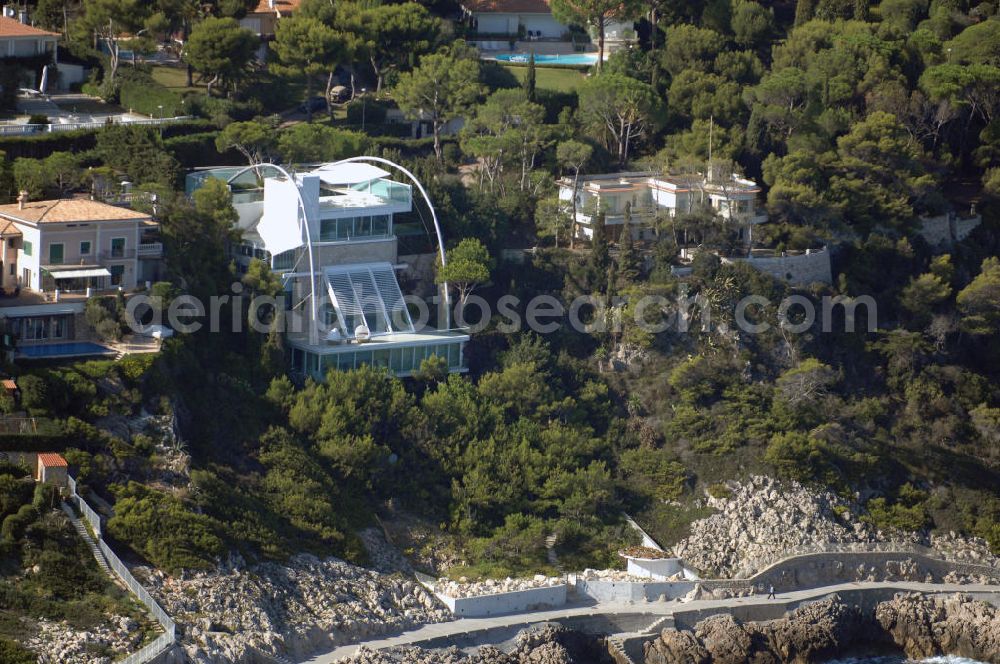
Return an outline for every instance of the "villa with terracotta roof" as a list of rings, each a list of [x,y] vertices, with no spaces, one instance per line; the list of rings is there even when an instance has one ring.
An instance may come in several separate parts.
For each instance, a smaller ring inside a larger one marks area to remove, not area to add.
[[[82,312],[82,301],[70,303],[72,296],[83,297],[104,291],[131,290],[140,285],[157,279],[162,255],[162,244],[157,241],[158,224],[148,215],[134,210],[87,199],[64,199],[28,202],[23,194],[18,202],[0,206],[0,282],[7,297],[0,299],[3,315],[13,323],[12,330],[23,343],[74,339],[74,316]]]
[[[267,55],[267,42],[274,38],[277,24],[280,19],[289,17],[297,11],[301,0],[260,0],[257,5],[240,20],[240,26],[250,30],[259,36],[263,42],[258,52],[258,59],[265,60]]]
[[[57,45],[60,34],[36,28],[11,17],[0,16],[0,57],[31,57],[51,53],[53,63],[57,58]]]

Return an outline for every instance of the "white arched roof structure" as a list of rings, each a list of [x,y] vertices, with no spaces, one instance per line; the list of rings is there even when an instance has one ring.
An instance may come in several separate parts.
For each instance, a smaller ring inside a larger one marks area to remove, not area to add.
[[[401,165],[381,157],[369,156],[355,156],[326,164],[319,169],[354,163],[382,164],[394,168],[404,174],[418,190],[431,213],[438,244],[439,257],[442,265],[446,265],[446,255],[442,233],[436,211],[426,191],[415,175]],[[306,213],[306,204],[297,185],[296,192],[298,204],[297,222],[307,245],[310,279],[310,326],[309,335],[310,343],[318,343],[317,317],[318,309],[316,294],[316,275],[314,249]],[[259,173],[261,169],[271,168],[294,183],[294,176],[282,166],[271,163],[264,163],[243,168],[227,179],[227,186],[247,172],[253,170]],[[448,284],[444,282],[443,286],[445,318],[445,329],[450,328],[450,300]]]

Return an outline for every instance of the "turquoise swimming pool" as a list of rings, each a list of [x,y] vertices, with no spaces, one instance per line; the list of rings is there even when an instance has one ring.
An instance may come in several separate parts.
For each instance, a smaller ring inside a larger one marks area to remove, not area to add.
[[[597,54],[576,54],[554,55],[545,55],[535,54],[535,64],[576,66],[597,64]],[[528,63],[530,58],[530,54],[517,53],[515,54],[504,54],[496,56],[496,60],[504,62],[519,63]]]
[[[101,355],[112,355],[116,352],[105,346],[90,342],[70,342],[64,343],[45,344],[18,348],[18,352],[22,357],[30,358],[79,357]]]

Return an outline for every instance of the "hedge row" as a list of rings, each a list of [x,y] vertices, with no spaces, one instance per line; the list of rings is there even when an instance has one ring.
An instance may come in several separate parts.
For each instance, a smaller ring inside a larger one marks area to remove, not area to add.
[[[184,169],[205,166],[220,166],[238,164],[243,161],[243,157],[233,149],[222,153],[218,152],[215,143],[219,131],[209,131],[169,138],[164,140],[164,146],[178,161]]]
[[[83,129],[79,130],[49,132],[27,135],[0,137],[0,149],[8,160],[24,157],[42,159],[55,152],[67,151],[77,153],[85,152],[94,148],[96,144],[96,133],[99,129]],[[204,132],[216,126],[209,120],[196,119],[168,124],[162,127],[162,134],[165,139],[197,133]]]

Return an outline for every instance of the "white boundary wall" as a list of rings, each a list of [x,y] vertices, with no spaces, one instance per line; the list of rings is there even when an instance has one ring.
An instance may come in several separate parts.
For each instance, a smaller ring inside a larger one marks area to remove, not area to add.
[[[560,585],[470,597],[455,598],[439,593],[435,593],[439,600],[446,605],[453,615],[460,617],[482,617],[521,612],[541,608],[554,608],[562,606],[566,603],[568,587],[565,583]]]
[[[630,581],[586,580],[577,578],[575,590],[578,597],[588,597],[597,601],[626,603],[659,601],[663,599],[670,600],[683,597],[692,591],[698,583],[694,581],[654,581],[646,582]]]

